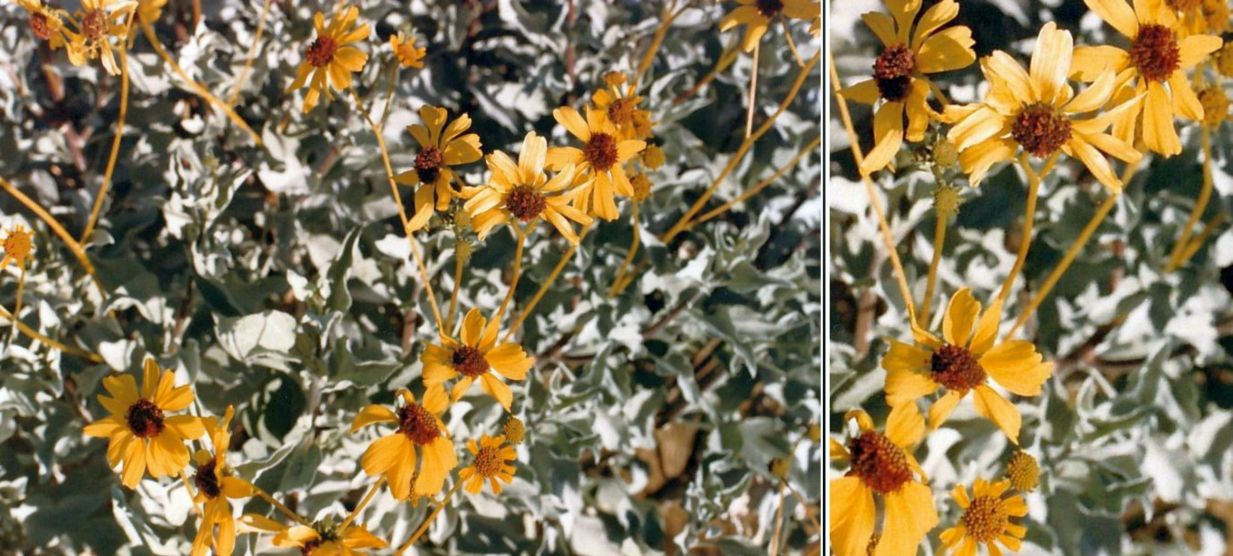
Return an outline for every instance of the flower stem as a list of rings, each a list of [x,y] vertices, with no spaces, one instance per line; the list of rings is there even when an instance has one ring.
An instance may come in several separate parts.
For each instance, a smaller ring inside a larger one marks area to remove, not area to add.
[[[632,87],[636,88],[643,75],[648,71],[670,28],[675,19],[681,15],[693,0],[689,0],[682,5],[680,10],[674,11],[676,7],[675,2],[665,5],[661,18],[661,22],[654,34],[650,45],[640,61],[635,74],[631,82]]]
[[[234,106],[238,100],[241,90],[246,83],[261,44],[265,23],[271,4],[271,0],[264,0],[262,10],[259,17],[253,40],[251,45],[244,65],[238,75],[227,100],[227,106]]]
[[[745,138],[748,139],[752,132],[753,118],[756,105],[758,73],[760,58],[760,42],[755,46],[752,58],[752,65],[748,96],[749,96],[749,103],[747,109],[747,113],[745,131]]]
[[[929,323],[932,302],[934,297],[936,287],[938,270],[944,247],[947,230],[947,218],[935,212],[935,227],[933,241],[933,252],[928,270],[925,294],[920,306],[919,319],[921,323]]]
[[[441,501],[425,519],[408,540],[397,549],[396,555],[400,556],[407,550],[424,534],[440,512],[446,507],[453,496],[459,489],[462,485],[464,481],[458,480]]]
[[[9,319],[14,321],[16,328],[23,334],[62,352],[70,354],[87,360],[93,363],[102,363],[103,359],[97,354],[69,346],[42,334],[24,324],[11,313],[7,311],[4,307],[0,307],[0,318]]]
[[[1027,175],[1029,182],[1023,228],[1016,258],[1010,272],[1004,281],[997,296],[997,300],[1004,303],[1009,296],[1014,283],[1022,269],[1032,242],[1032,235],[1037,205],[1039,189],[1044,178],[1052,168],[1057,158],[1056,153],[1046,163],[1040,174],[1036,173],[1031,166],[1026,153],[1019,157],[1019,163]]]
[[[1212,163],[1210,130],[1205,126],[1201,126],[1200,134],[1203,159],[1202,172],[1202,188],[1193,208],[1186,222],[1181,231],[1181,235],[1175,244],[1165,269],[1166,273],[1174,271],[1187,261],[1189,257],[1185,256],[1192,234],[1192,229],[1201,217],[1209,203],[1213,188]]]
[[[183,482],[184,488],[188,495],[191,506],[192,505],[195,512],[200,515],[204,515],[204,513],[195,500],[195,494],[191,488],[190,481],[185,471],[181,468],[179,475]]]
[[[526,234],[524,229],[517,225],[513,226],[517,238],[517,242],[514,257],[512,272],[512,278],[506,295],[497,313],[493,318],[499,322],[511,302],[520,279],[521,271],[521,266]]]
[[[532,298],[523,308],[507,329],[501,341],[506,342],[518,330],[564,269],[572,259],[582,241],[593,227],[590,223],[580,230],[578,244],[571,245]]]
[[[632,237],[631,244],[623,261],[617,272],[609,292],[609,297],[615,297],[621,294],[632,280],[632,275],[627,275],[627,271],[639,248],[640,244],[640,232],[638,202],[632,203]]]
[[[385,481],[384,477],[380,477],[372,486],[360,502],[345,519],[339,527],[340,530],[344,530],[358,517],[360,513],[369,503],[378,491]]]
[[[119,48],[119,58],[121,69],[121,95],[114,137],[102,184],[96,195],[90,215],[80,240],[80,244],[88,244],[91,236],[101,212],[102,206],[106,199],[109,191],[116,163],[124,129],[127,110],[129,86],[129,71],[127,61],[127,41],[121,41]],[[131,30],[132,20],[130,15],[129,27]],[[128,37],[130,33],[126,31],[125,36]]]
[[[822,137],[818,136],[805,146],[790,160],[775,171],[775,173],[759,182],[728,202],[695,218],[687,225],[686,230],[711,219],[729,210],[737,204],[743,202],[756,195],[766,188],[775,183],[778,179],[791,170],[805,157],[813,153],[820,143]]]
[[[464,270],[464,265],[463,258],[459,256],[457,248],[455,248],[455,265],[451,295],[449,306],[445,316],[445,327],[442,331],[448,332],[452,331],[455,317],[460,290],[460,285],[462,281]],[[455,235],[456,242],[461,241],[456,232]]]
[[[801,56],[793,38],[786,18],[781,18],[780,21],[789,48],[799,66],[803,66],[805,62]]]
[[[690,98],[716,78],[720,72],[725,70],[738,58],[740,51],[739,47],[740,41],[739,36],[734,36],[732,44],[728,45],[721,54],[714,67],[701,79],[693,85],[690,89],[676,97],[673,101],[674,105],[680,104]]]
[[[1223,223],[1225,216],[1223,213],[1217,215],[1206,224],[1199,235],[1191,241],[1185,251],[1182,253],[1181,262],[1183,264],[1190,260],[1193,256],[1210,238],[1216,230],[1219,225]]]
[[[310,522],[274,498],[268,493],[254,484],[252,484],[253,491],[256,495],[264,500],[301,525],[311,526]]]
[[[54,234],[61,238],[91,278],[101,294],[106,293],[96,274],[94,267],[88,258],[80,243],[49,213],[36,201],[23,193],[7,180],[0,176],[0,187],[16,199],[46,224]]]

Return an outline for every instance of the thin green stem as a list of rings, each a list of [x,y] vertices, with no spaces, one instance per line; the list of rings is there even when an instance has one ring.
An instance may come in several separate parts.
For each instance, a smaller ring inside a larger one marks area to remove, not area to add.
[[[425,534],[431,524],[437,516],[446,506],[462,485],[463,481],[457,480],[454,485],[433,511],[428,515],[417,529],[407,541],[397,549],[396,554],[400,556]]]
[[[358,517],[360,513],[369,503],[376,494],[385,481],[383,476],[375,482],[359,503],[345,519],[339,527],[340,530],[344,530]]]
[[[129,86],[129,73],[127,61],[127,42],[122,42],[119,48],[119,60],[121,68],[121,92],[119,109],[113,141],[102,184],[96,195],[90,215],[80,240],[80,244],[88,244],[99,217],[111,185],[112,177],[117,160],[125,123],[127,111]],[[125,34],[126,38],[130,33],[133,16],[130,16],[129,27]]]
[[[572,259],[581,243],[592,228],[592,224],[586,224],[578,234],[578,243],[570,246],[535,294],[512,321],[502,338],[502,342],[507,342],[522,325],[527,318]]]

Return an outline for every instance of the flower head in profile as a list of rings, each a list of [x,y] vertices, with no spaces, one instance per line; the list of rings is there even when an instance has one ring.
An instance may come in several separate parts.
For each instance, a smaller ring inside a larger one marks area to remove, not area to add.
[[[153,478],[177,475],[189,463],[189,453],[184,440],[199,438],[205,431],[201,418],[189,415],[167,415],[187,408],[195,398],[190,386],[174,386],[174,372],[168,371],[162,373],[153,358],[145,360],[142,389],[138,391],[134,377],[128,374],[109,376],[103,379],[103,385],[109,395],[99,395],[98,400],[110,414],[86,426],[83,432],[89,436],[110,439],[106,457],[112,467],[122,464],[122,483],[129,488],[135,488],[147,470]]]
[[[981,314],[981,304],[975,300],[969,289],[963,288],[952,297],[942,320],[943,336],[939,338],[913,325],[914,345],[893,340],[881,364],[887,372],[885,388],[887,403],[894,407],[914,404],[915,400],[943,388],[946,393],[931,406],[929,413],[930,428],[936,428],[942,424],[958,404],[969,392],[973,393],[977,412],[995,423],[1011,441],[1017,443],[1022,418],[1015,406],[989,385],[990,378],[1013,393],[1024,396],[1041,395],[1043,383],[1052,375],[1054,365],[1044,360],[1029,341],[1019,340],[997,341],[1002,303],[996,301]]]
[[[355,432],[364,426],[381,423],[394,423],[397,427],[395,431],[372,442],[361,457],[361,466],[369,476],[385,476],[395,499],[404,500],[413,492],[418,495],[433,496],[442,490],[447,474],[458,465],[453,443],[441,418],[450,403],[442,387],[428,387],[421,404],[407,389],[398,390],[404,405],[393,410],[381,405],[369,405],[362,409],[352,424],[351,431]]]
[[[1039,32],[1028,71],[1003,51],[996,51],[981,61],[981,68],[991,86],[982,103],[948,107],[943,118],[954,125],[946,136],[960,152],[959,161],[971,184],[978,186],[992,165],[1013,159],[1021,151],[1038,158],[1049,158],[1060,152],[1082,161],[1100,183],[1111,190],[1120,190],[1123,186],[1103,152],[1129,163],[1139,162],[1141,155],[1132,145],[1107,133],[1109,127],[1117,118],[1134,111],[1134,100],[1126,101],[1114,108],[1084,119],[1080,115],[1102,111],[1113,96],[1116,78],[1112,71],[1106,71],[1085,90],[1076,95],[1067,83],[1074,49],[1071,34],[1049,21]]]
[[[42,0],[18,0],[18,5],[28,12],[28,22],[30,29],[37,38],[48,42],[49,47],[53,50],[63,47],[68,42],[68,36],[64,24],[67,14],[64,10],[51,8],[43,4]]]
[[[517,164],[501,150],[487,156],[486,161],[492,175],[488,183],[482,186],[464,188],[461,195],[468,199],[464,207],[478,236],[482,240],[496,226],[517,221],[529,227],[542,220],[550,223],[572,244],[577,244],[578,238],[571,223],[589,224],[592,220],[586,214],[569,205],[575,192],[571,190],[575,173],[574,165],[568,165],[549,179],[545,173],[547,140],[530,131],[524,138]]]
[[[332,16],[327,27],[323,13],[317,12],[314,17],[315,39],[306,49],[304,59],[298,67],[295,79],[286,92],[298,89],[307,84],[308,88],[302,109],[306,114],[317,105],[322,93],[328,99],[332,98],[331,90],[345,90],[351,87],[352,73],[361,71],[367,60],[367,54],[351,44],[369,37],[370,31],[368,24],[355,25],[360,11],[354,6],[346,6]]]
[[[202,520],[192,546],[192,554],[196,556],[208,554],[211,549],[220,556],[230,555],[234,550],[237,528],[228,499],[238,499],[250,497],[253,493],[252,484],[235,476],[225,460],[229,449],[231,437],[230,425],[234,414],[234,407],[228,406],[221,424],[211,416],[203,420],[206,432],[212,442],[214,454],[199,449],[193,456],[195,467],[193,483],[196,488],[194,504],[204,504]]]
[[[131,0],[82,0],[76,19],[79,24],[78,33],[69,33],[67,49],[70,62],[78,66],[86,65],[86,61],[100,59],[107,72],[116,76],[121,72],[113,53],[113,40],[125,40],[128,34],[130,17],[138,7],[138,2]]]
[[[1012,551],[1019,551],[1026,531],[1024,526],[1011,522],[1011,518],[1020,518],[1027,514],[1027,505],[1020,495],[1004,496],[1010,487],[1008,479],[991,483],[984,479],[977,479],[973,485],[971,498],[964,484],[956,485],[951,495],[965,513],[958,523],[942,532],[940,536],[943,546],[942,555],[956,550],[959,555],[976,555],[979,544],[984,544],[991,555],[1002,554],[997,543]]]
[[[865,556],[875,535],[878,504],[874,497],[881,497],[883,511],[882,526],[872,556],[895,556],[914,553],[926,535],[939,522],[924,472],[912,454],[912,449],[923,437],[926,428],[922,417],[912,405],[893,408],[887,419],[885,434],[876,431],[868,414],[859,410],[850,411],[844,420],[856,419],[858,432],[842,444],[832,438],[830,452],[832,460],[849,463],[849,469],[844,477],[830,481],[830,531],[836,556]]]
[[[592,102],[598,110],[605,112],[616,129],[618,138],[625,139],[645,140],[651,137],[653,124],[649,110],[640,107],[644,97],[634,94],[634,85],[626,83],[627,79],[623,73],[613,71],[604,76],[605,88],[598,89],[592,96]]]
[[[464,133],[470,128],[471,119],[464,113],[446,126],[447,114],[446,109],[425,105],[418,111],[425,125],[417,124],[411,125],[407,129],[420,146],[413,169],[395,176],[395,182],[417,188],[414,195],[415,211],[409,222],[408,232],[418,231],[426,225],[435,211],[447,211],[456,191],[454,186],[455,176],[451,167],[474,162],[482,158],[480,137],[474,133]]]
[[[0,269],[6,268],[8,264],[13,263],[20,269],[24,270],[28,263],[33,247],[32,231],[20,224],[16,224],[6,231],[2,243],[4,254],[3,258],[0,262]]]
[[[506,411],[510,410],[513,396],[509,387],[496,374],[511,380],[525,380],[527,372],[534,364],[534,358],[527,355],[519,345],[512,343],[497,343],[498,319],[486,320],[477,308],[468,312],[463,321],[460,338],[455,339],[443,331],[438,335],[440,343],[429,345],[421,355],[425,387],[443,386],[446,381],[459,378],[451,390],[451,397],[455,402],[462,397],[475,381],[479,381],[484,391],[498,401]]]
[[[1167,156],[1181,153],[1181,143],[1174,126],[1174,118],[1178,115],[1196,121],[1203,120],[1203,109],[1184,71],[1193,67],[1222,45],[1221,38],[1211,35],[1195,34],[1183,37],[1181,23],[1176,14],[1160,0],[1135,0],[1132,8],[1125,0],[1085,0],[1086,5],[1131,42],[1129,50],[1107,45],[1075,48],[1072,71],[1080,80],[1095,81],[1107,70],[1115,73],[1118,90],[1114,102],[1142,96],[1133,109],[1119,114],[1113,121],[1113,135],[1130,144],[1139,138],[1149,150]]]
[[[615,201],[615,196],[632,197],[633,191],[623,164],[647,147],[645,141],[634,139],[623,139],[605,111],[590,107],[586,107],[586,120],[573,107],[561,107],[552,112],[556,121],[583,143],[582,148],[570,147],[554,147],[548,150],[548,165],[553,168],[561,168],[571,164],[588,181],[577,190],[573,206],[587,215],[608,220],[615,220],[620,214]]]
[[[388,547],[387,542],[375,536],[363,526],[354,524],[343,528],[330,517],[311,525],[296,525],[285,528],[276,533],[272,541],[273,546],[284,548],[298,548],[303,556],[357,556],[369,553],[362,549],[374,548],[379,549]]]
[[[861,17],[882,43],[883,49],[874,62],[872,78],[855,84],[841,91],[844,97],[872,106],[882,100],[874,115],[874,146],[865,157],[860,167],[861,173],[870,174],[889,166],[905,139],[912,142],[922,141],[930,119],[938,116],[927,102],[930,91],[936,88],[927,75],[968,67],[976,58],[970,29],[964,26],[954,26],[938,31],[959,14],[959,4],[953,0],[942,0],[926,11],[916,23],[915,32],[911,29],[921,6],[921,0],[885,0],[892,16],[877,12],[866,13]],[[907,120],[906,135],[904,124],[905,115]]]
[[[746,29],[741,46],[745,52],[752,52],[775,19],[782,15],[788,18],[808,21],[820,16],[821,3],[808,0],[737,0],[739,5],[721,20],[720,31],[725,32],[738,25],[745,25]]]
[[[483,435],[478,443],[474,440],[468,440],[467,448],[474,458],[473,464],[464,468],[459,472],[459,479],[463,481],[467,492],[474,494],[480,492],[487,480],[494,494],[500,494],[502,490],[500,482],[511,483],[516,468],[508,464],[517,457],[516,452],[512,445],[506,444],[504,437]]]
[[[426,52],[425,48],[416,46],[414,37],[400,32],[398,34],[390,36],[389,43],[397,60],[402,68],[423,68],[423,62]]]

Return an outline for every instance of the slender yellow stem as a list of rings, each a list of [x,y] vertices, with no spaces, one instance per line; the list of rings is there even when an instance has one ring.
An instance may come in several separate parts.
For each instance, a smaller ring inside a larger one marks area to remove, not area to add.
[[[13,317],[14,325],[12,331],[12,338],[15,339],[19,331],[16,325],[21,311],[24,292],[24,286],[26,278],[26,269],[24,265],[19,266],[19,276],[18,285],[16,293],[15,306],[13,313]]]
[[[614,297],[621,294],[625,288],[632,279],[627,280],[627,271],[635,256],[640,246],[640,232],[638,202],[632,203],[632,240],[626,256],[623,261],[617,272],[609,292],[609,297]]]
[[[793,38],[792,33],[787,23],[787,18],[781,18],[780,20],[785,37],[790,50],[799,66],[803,66],[805,62],[800,54]]]
[[[457,480],[454,485],[433,511],[429,514],[417,529],[407,541],[397,549],[396,554],[400,556],[425,534],[431,524],[437,516],[446,506],[462,485],[463,481]]]
[[[88,258],[80,243],[49,213],[36,201],[23,193],[6,179],[0,177],[0,186],[44,222],[54,234],[60,238],[70,250],[93,280],[100,293],[104,293],[103,287],[96,274],[94,267]]]
[[[717,61],[715,66],[701,79],[694,84],[691,88],[674,99],[673,104],[679,104],[691,97],[717,77],[719,73],[725,70],[739,57],[740,51],[740,40],[738,35],[734,35],[732,43],[727,46]]]
[[[903,298],[910,322],[918,323],[911,291],[908,285],[904,270],[896,249],[896,244],[890,232],[890,228],[873,182],[867,173],[860,173],[871,206],[875,213],[882,238],[896,278],[901,297]],[[858,168],[864,159],[845,98],[841,93],[841,87],[838,73],[832,55],[828,52],[828,62],[833,92],[842,123],[849,140],[851,151]],[[802,74],[807,73],[807,68],[802,70]],[[818,58],[819,54],[815,54],[814,61]]]
[[[493,319],[499,321],[505,313],[513,297],[521,275],[521,266],[525,241],[526,233],[520,226],[514,223],[513,228],[515,232],[517,240],[512,271],[512,278],[506,295]]]
[[[675,7],[675,2],[665,5],[659,26],[654,33],[651,43],[641,59],[631,82],[632,87],[635,88],[652,64],[655,56],[662,44],[672,24],[691,2],[687,1],[678,11],[674,11]]]
[[[502,342],[508,341],[514,333],[518,330],[564,269],[572,259],[582,241],[593,227],[590,223],[582,228],[578,235],[579,239],[578,244],[571,245],[555,266],[547,278],[535,294],[514,319],[502,338]]]
[[[380,477],[372,486],[352,512],[348,515],[339,527],[340,530],[344,530],[358,517],[360,513],[369,503],[376,494],[385,481],[384,477]]]
[[[749,87],[749,103],[747,109],[747,114],[745,130],[745,139],[751,135],[753,127],[753,117],[756,105],[758,73],[760,58],[760,42],[755,46],[752,58],[752,62],[751,77]]]
[[[925,295],[920,305],[919,319],[921,323],[929,323],[931,307],[935,292],[938,270],[944,247],[947,230],[947,218],[935,212],[935,227],[933,241],[933,252],[928,270]]]
[[[239,73],[230,93],[226,104],[229,106],[234,106],[238,100],[240,92],[243,87],[246,83],[256,57],[261,45],[261,40],[263,35],[265,23],[271,4],[271,0],[264,0],[262,10],[259,17],[253,40],[251,45],[244,65]]]
[[[794,100],[809,76],[813,67],[820,60],[821,52],[819,51],[803,66],[785,98],[774,113],[750,135],[742,143],[724,168],[686,213],[667,231],[659,239],[664,243],[668,243],[684,230],[690,220],[699,213],[727,177],[736,167],[757,140],[768,131],[778,118]]]
[[[1225,216],[1224,214],[1219,214],[1206,224],[1200,234],[1192,240],[1182,255],[1178,265],[1184,264],[1190,260],[1194,255],[1210,238],[1214,233],[1219,225],[1223,223]]]
[[[1175,244],[1164,272],[1172,272],[1184,263],[1184,254],[1188,247],[1193,228],[1199,220],[1209,203],[1213,188],[1211,145],[1210,130],[1205,126],[1201,126],[1200,134],[1203,160],[1202,171],[1202,187],[1199,195],[1186,222],[1181,231],[1181,235]]]
[[[791,484],[785,481],[785,484],[790,492],[797,500],[805,510],[806,515],[816,531],[821,531],[821,524],[812,507],[808,501],[802,496],[798,490],[794,488]]]
[[[12,320],[17,328],[21,333],[34,340],[38,341],[62,352],[67,353],[88,360],[93,363],[102,363],[103,359],[97,354],[73,347],[60,342],[44,335],[24,324],[4,307],[0,307],[0,318]]]
[[[387,86],[380,124],[380,129],[384,129],[391,111],[392,101],[399,75],[400,65],[397,59],[393,60]]]
[[[129,73],[127,61],[127,45],[123,41],[119,48],[119,60],[121,72],[121,93],[119,109],[113,141],[102,184],[96,195],[90,215],[80,240],[80,244],[88,244],[109,191],[114,170],[117,160],[125,123],[128,102],[129,82]],[[131,18],[129,24],[131,28]]]
[[[254,484],[252,486],[254,494],[261,498],[279,510],[287,516],[302,525],[311,526],[309,521],[274,498],[268,493]]]
[[[462,281],[465,265],[462,257],[458,255],[458,249],[455,247],[455,267],[450,301],[448,309],[445,316],[445,328],[442,330],[448,333],[452,331],[457,308],[460,289],[460,285]],[[456,234],[456,243],[462,241]]]
[[[774,183],[785,174],[790,171],[805,157],[813,153],[820,143],[821,137],[819,136],[803,147],[793,158],[776,170],[774,174],[762,180],[736,197],[720,206],[705,213],[691,220],[687,225],[686,230],[711,219],[729,210],[734,206],[751,198]]]
[[[779,498],[773,522],[774,523],[772,535],[769,545],[769,554],[772,556],[778,556],[780,549],[784,513],[784,509],[786,494],[786,481],[781,481],[779,487]]]
[[[1041,174],[1037,174],[1032,168],[1025,152],[1019,159],[1019,163],[1028,177],[1028,193],[1024,218],[1024,222],[1016,258],[1010,272],[1004,281],[997,296],[997,300],[1004,303],[1009,296],[1012,287],[1022,269],[1032,242],[1032,235],[1037,205],[1039,189],[1045,176],[1051,169],[1057,158],[1056,154],[1048,160]]]

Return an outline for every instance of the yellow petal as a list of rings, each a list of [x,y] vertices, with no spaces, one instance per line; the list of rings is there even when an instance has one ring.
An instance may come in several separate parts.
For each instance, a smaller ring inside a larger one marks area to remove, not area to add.
[[[391,410],[384,405],[370,404],[360,410],[353,422],[350,431],[354,432],[365,426],[376,423],[397,422],[397,415]]]
[[[1171,156],[1181,152],[1181,145],[1173,124],[1173,114],[1172,103],[1168,93],[1159,82],[1151,81],[1147,84],[1147,95],[1143,108],[1143,142],[1151,150],[1166,156]]]
[[[969,181],[973,187],[979,186],[985,176],[993,165],[1012,159],[1017,147],[1011,140],[992,139],[973,146],[960,154],[960,163],[963,171],[969,175]]]
[[[996,339],[1001,318],[1002,300],[995,300],[982,314],[976,326],[969,348],[972,353],[979,356],[991,348]]]
[[[877,37],[885,47],[889,47],[897,44],[894,26],[894,21],[886,14],[879,12],[868,12],[861,16],[862,20]]]
[[[1112,191],[1120,191],[1123,185],[1106,158],[1097,150],[1083,139],[1083,135],[1073,134],[1071,138],[1063,147],[1064,152],[1082,161],[1085,166],[1097,179],[1103,185]]]
[[[1173,102],[1173,108],[1177,114],[1195,121],[1202,121],[1204,117],[1204,109],[1192,88],[1189,80],[1183,71],[1175,71],[1169,80],[1170,90]]]
[[[830,481],[830,531],[832,545],[837,556],[859,556],[865,554],[875,525],[876,509],[872,491],[857,477],[851,476]]]
[[[874,118],[875,138],[875,145],[866,156],[860,166],[861,173],[865,175],[871,174],[888,166],[898,152],[903,140],[903,104],[899,102],[889,102],[882,105],[877,111]]]
[[[1138,35],[1139,26],[1135,12],[1124,0],[1084,0],[1088,8],[1124,36],[1132,39]]]
[[[929,429],[936,429],[943,424],[963,397],[963,394],[957,391],[949,390],[931,406],[929,410]]]
[[[481,334],[486,323],[486,320],[478,309],[474,308],[469,310],[464,319],[460,338],[463,344],[474,347],[478,345]]]
[[[1082,46],[1075,48],[1072,59],[1070,71],[1072,76],[1082,81],[1092,81],[1098,78],[1103,72],[1108,71],[1120,72],[1128,66],[1130,61],[1128,52],[1120,48],[1104,45],[1106,46]],[[1109,0],[1117,3],[1122,0]]]
[[[578,112],[574,108],[566,106],[553,110],[554,119],[565,128],[568,132],[584,142],[590,141],[590,132],[586,123]]]
[[[972,48],[974,41],[969,28],[962,26],[955,26],[947,29],[929,38],[921,45],[917,58],[917,67],[920,72],[927,74],[954,70],[970,66],[976,59],[976,54]]]
[[[911,49],[916,51],[930,34],[935,30],[954,19],[959,13],[959,4],[952,0],[944,0],[934,5],[923,14],[917,24],[911,42]],[[886,46],[891,45],[883,41]]]
[[[1112,97],[1115,89],[1115,82],[1116,74],[1111,69],[1101,73],[1099,77],[1088,87],[1082,91],[1064,106],[1064,112],[1071,114],[1075,114],[1095,111],[1105,106]]]
[[[937,525],[938,517],[933,502],[930,488],[914,481],[905,484],[898,490],[885,495],[885,514],[881,537],[874,551],[874,556],[896,556],[916,553],[925,535]]]
[[[963,288],[953,295],[947,307],[942,323],[944,339],[951,345],[966,347],[981,308],[980,303],[976,301],[969,288]]]
[[[1220,37],[1209,35],[1192,35],[1178,41],[1180,69],[1189,69],[1205,59],[1209,54],[1221,48],[1223,43]]]
[[[992,379],[1013,393],[1024,396],[1037,396],[1041,394],[1043,384],[1052,374],[1054,364],[1043,361],[1043,357],[1037,352],[1031,342],[1019,340],[1012,340],[1004,342],[992,349],[979,359],[980,364]]]
[[[524,380],[528,370],[534,365],[534,358],[528,356],[518,344],[506,343],[498,346],[487,353],[484,357],[496,372],[512,380]]]
[[[1015,406],[987,385],[982,384],[974,389],[974,397],[975,407],[978,413],[994,422],[1006,435],[1012,443],[1017,444],[1022,418]]]
[[[874,79],[869,79],[857,83],[841,90],[839,94],[847,99],[864,104],[873,105],[880,97],[880,93],[878,88]]]
[[[480,376],[480,380],[484,390],[498,401],[506,411],[510,411],[513,395],[509,387],[490,373],[485,373]]]
[[[987,77],[999,79],[1006,83],[1010,89],[1025,95],[1034,89],[1028,74],[1019,63],[1003,51],[995,50],[992,54],[982,59],[982,68]]]
[[[925,435],[925,423],[923,417],[914,403],[908,403],[893,408],[887,418],[886,429],[886,437],[900,447],[906,450],[918,443]]]

